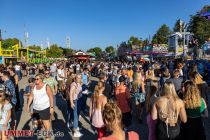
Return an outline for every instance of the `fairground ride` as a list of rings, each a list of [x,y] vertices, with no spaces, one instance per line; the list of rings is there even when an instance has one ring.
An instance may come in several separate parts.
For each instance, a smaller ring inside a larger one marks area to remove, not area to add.
[[[29,47],[25,48],[23,48],[17,44],[13,46],[9,47],[12,49],[2,49],[2,41],[0,41],[0,64],[7,64],[11,62],[18,62],[35,63],[45,63],[50,61],[46,56],[46,50],[37,51],[37,50],[30,49]]]

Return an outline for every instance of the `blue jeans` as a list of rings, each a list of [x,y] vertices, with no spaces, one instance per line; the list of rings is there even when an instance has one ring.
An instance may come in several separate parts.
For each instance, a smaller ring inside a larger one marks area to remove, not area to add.
[[[67,124],[73,122],[74,117],[73,110],[70,106],[70,100],[66,100],[67,106]]]
[[[73,120],[73,127],[74,129],[78,128],[78,124],[79,118],[78,114],[79,112],[78,108],[81,108],[77,106],[80,104],[76,103],[79,101],[77,100],[75,100],[73,101],[75,106],[73,110],[73,117],[74,115]]]

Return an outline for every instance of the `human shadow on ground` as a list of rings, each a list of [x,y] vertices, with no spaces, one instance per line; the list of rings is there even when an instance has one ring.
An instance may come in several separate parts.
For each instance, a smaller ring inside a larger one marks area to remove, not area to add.
[[[32,124],[29,123],[32,123],[32,118],[30,119],[26,122],[21,130],[31,130],[31,128]],[[22,139],[27,140],[37,140],[38,138],[38,137],[34,135],[33,137],[15,137],[14,140],[24,140]]]
[[[64,100],[62,96],[58,94],[56,94],[56,105],[57,107],[61,112],[64,118],[65,122],[67,122],[67,112],[66,114],[67,109],[67,105],[66,100]]]
[[[73,140],[70,134],[70,132],[69,132],[67,127],[66,126],[65,122],[63,120],[59,119],[58,120],[57,114],[55,114],[55,121],[52,121],[52,129],[54,133],[63,133],[63,136],[60,136],[54,137],[54,140]]]

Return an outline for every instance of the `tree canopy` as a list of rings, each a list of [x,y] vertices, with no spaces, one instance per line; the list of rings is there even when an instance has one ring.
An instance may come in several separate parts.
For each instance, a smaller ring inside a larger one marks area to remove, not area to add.
[[[88,50],[87,51],[87,52],[94,53],[95,53],[96,57],[97,58],[101,58],[102,50],[100,47],[94,47],[96,48],[91,48]]]
[[[168,42],[168,37],[171,32],[169,27],[165,24],[163,24],[157,31],[155,35],[153,36],[152,43],[155,44],[167,44]]]
[[[65,48],[59,47],[63,50],[63,54],[64,56],[68,56],[72,55],[73,51],[73,50],[69,48]]]
[[[15,38],[7,38],[9,39],[2,40],[2,48],[5,49],[12,49],[12,46],[17,45],[15,44],[19,44],[19,39]],[[21,42],[20,40],[20,44],[22,44]],[[22,46],[23,45],[21,45],[21,46]]]
[[[41,47],[40,46],[32,45],[33,46],[28,46],[29,49],[32,49],[37,51],[41,51]]]
[[[58,58],[63,57],[63,49],[60,48],[57,44],[53,44],[53,46],[52,44],[48,50],[47,48],[47,57],[54,58]]]
[[[114,47],[113,46],[109,46],[105,48],[105,51],[110,54],[114,52]]]
[[[200,44],[203,44],[205,41],[206,40],[209,38],[210,38],[210,21],[204,17],[201,17],[198,12],[196,15],[191,16],[191,18],[189,24],[189,28],[188,26],[189,31],[193,33],[195,37],[196,38],[197,38]],[[205,6],[204,7],[205,9]]]

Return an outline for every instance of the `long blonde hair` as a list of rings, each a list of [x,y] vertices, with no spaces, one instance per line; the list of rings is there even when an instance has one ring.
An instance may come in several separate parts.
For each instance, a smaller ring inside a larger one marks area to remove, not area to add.
[[[175,102],[176,100],[180,98],[177,96],[177,95],[174,84],[172,82],[168,81],[166,81],[163,88],[162,95],[170,98],[171,96]]]
[[[93,101],[95,104],[97,109],[100,107],[99,102],[99,96],[101,91],[104,87],[104,83],[100,81],[99,81],[94,90]]]
[[[154,72],[154,70],[150,69],[147,71],[146,72],[146,79],[153,79],[151,80],[156,79]]]
[[[200,84],[204,83],[204,82],[201,75],[197,72],[196,71],[192,73],[191,76],[192,80],[196,83],[194,84]]]
[[[195,109],[200,107],[201,105],[201,99],[200,92],[198,88],[195,83],[192,82],[194,81],[187,81],[187,83],[186,81],[184,85],[185,89],[184,99],[183,97],[183,99],[185,103],[185,107],[188,109]]]

